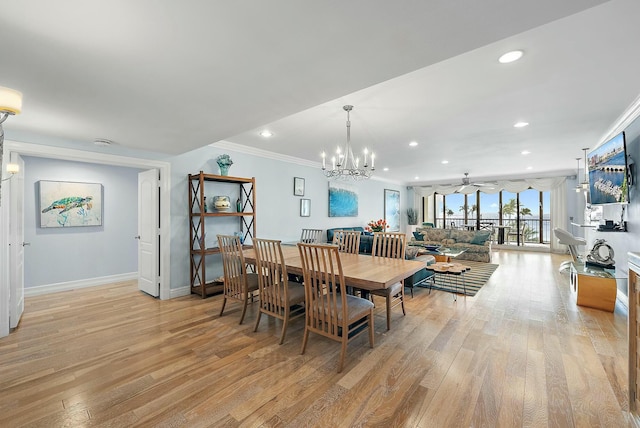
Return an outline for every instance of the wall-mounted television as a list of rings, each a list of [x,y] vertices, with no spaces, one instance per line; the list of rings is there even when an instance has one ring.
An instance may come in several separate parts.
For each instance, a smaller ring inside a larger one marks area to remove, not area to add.
[[[629,203],[629,184],[627,180],[628,175],[627,154],[626,149],[625,134],[622,132],[593,150],[587,154],[590,203],[598,205],[604,204]]]

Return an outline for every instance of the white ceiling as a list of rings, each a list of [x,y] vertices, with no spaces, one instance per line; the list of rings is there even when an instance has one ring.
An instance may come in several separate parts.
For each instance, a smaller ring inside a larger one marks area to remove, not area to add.
[[[524,0],[443,0],[391,2],[383,0],[214,1],[118,0],[106,2],[28,0],[3,3],[0,13],[0,84],[24,92],[23,113],[4,122],[7,139],[55,144],[61,140],[92,149],[94,138],[112,139],[117,146],[106,150],[132,149],[178,154],[222,140],[318,162],[321,150],[332,151],[346,139],[344,104],[352,104],[352,144],[355,150],[365,146],[376,152],[379,177],[409,184],[458,181],[467,170],[473,180],[526,175],[543,176],[574,171],[582,148],[596,145],[617,118],[640,93],[638,42],[640,38],[640,2],[633,0]],[[526,51],[520,62],[498,65],[497,56],[514,48]],[[257,135],[265,127],[276,134],[267,140]],[[531,125],[518,130],[511,126],[522,119]],[[420,144],[410,149],[410,140]]]

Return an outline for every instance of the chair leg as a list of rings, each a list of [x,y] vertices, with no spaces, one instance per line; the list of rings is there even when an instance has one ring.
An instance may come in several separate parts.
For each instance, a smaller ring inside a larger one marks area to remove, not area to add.
[[[391,302],[392,296],[389,292],[386,297],[386,311],[387,321],[386,319],[387,327],[387,331],[390,330],[391,312]]]
[[[224,296],[223,299],[221,310],[219,316],[222,316],[226,303],[227,299],[226,300],[226,296]]]
[[[402,290],[400,294],[401,303],[402,313],[403,311],[403,316],[406,316],[406,314],[404,302],[404,293]]]
[[[371,310],[369,316],[368,314],[369,331],[369,335],[370,347],[373,348],[374,346],[374,321],[373,310]]]
[[[241,316],[239,324],[241,325],[243,322],[246,312],[248,304],[248,299],[246,296],[245,299],[243,301],[243,307]]]
[[[346,352],[348,340],[348,336],[344,330],[343,328],[343,333],[341,350],[337,373],[341,373],[343,368]]]
[[[304,354],[305,352],[309,334],[309,332],[308,328],[305,324],[305,330],[304,330],[302,346],[301,350],[301,354]]]
[[[257,314],[256,321],[254,327],[254,332],[258,332],[257,331],[261,317],[262,312],[259,308],[258,312],[258,316]]]
[[[289,313],[287,312],[284,317],[283,321],[283,325],[279,344],[282,345],[284,341],[288,325],[289,319]]]

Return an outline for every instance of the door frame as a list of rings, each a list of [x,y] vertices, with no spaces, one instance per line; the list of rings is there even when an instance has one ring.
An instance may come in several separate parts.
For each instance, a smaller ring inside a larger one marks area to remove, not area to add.
[[[160,217],[162,221],[160,227],[160,234],[161,238],[159,247],[161,268],[160,273],[160,299],[165,300],[171,298],[170,282],[170,162],[139,158],[73,149],[19,142],[4,140],[4,158],[8,160],[12,151],[24,156],[48,158],[143,169],[158,169],[160,174]],[[4,244],[9,242],[8,199],[3,198],[0,208],[0,243],[3,243],[0,251],[0,272],[8,272],[8,246]],[[9,334],[9,278],[3,274],[0,278],[0,338]],[[3,192],[6,186],[2,186]]]

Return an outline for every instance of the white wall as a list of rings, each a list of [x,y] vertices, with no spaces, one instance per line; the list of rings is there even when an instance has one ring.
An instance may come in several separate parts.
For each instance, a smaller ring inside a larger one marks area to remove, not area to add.
[[[366,180],[352,183],[359,189],[359,217],[328,218],[328,181],[319,168],[294,164],[289,162],[213,147],[206,147],[172,158],[171,227],[171,289],[190,285],[189,262],[188,174],[196,174],[201,170],[206,173],[219,174],[215,158],[222,153],[229,153],[234,163],[230,169],[229,176],[256,177],[257,212],[256,221],[258,237],[288,241],[295,241],[299,239],[302,228],[315,228],[324,229],[337,227],[364,226],[371,220],[384,218],[384,189],[400,190],[401,194],[401,213],[405,212],[407,205],[407,194],[405,186],[373,180]],[[207,267],[207,281],[222,274],[222,268],[215,256],[209,256]],[[223,219],[206,219],[227,225],[210,229],[206,238],[208,245],[217,233],[225,233],[225,227],[236,220],[227,218]],[[305,178],[305,193],[303,197],[293,195],[293,177]],[[302,198],[311,199],[311,217],[299,217],[299,205]],[[215,195],[229,195],[234,203],[238,194],[226,189],[222,192],[211,186],[205,191],[208,197]],[[401,232],[406,228],[406,215],[401,215]]]
[[[55,284],[92,278],[137,272],[137,241],[133,238],[137,233],[137,183],[138,169],[25,156],[25,199],[24,224],[25,242],[30,242],[30,246],[25,247],[25,288]],[[103,225],[92,227],[56,228],[39,228],[38,204],[38,180],[69,181],[99,183],[103,183]]]

